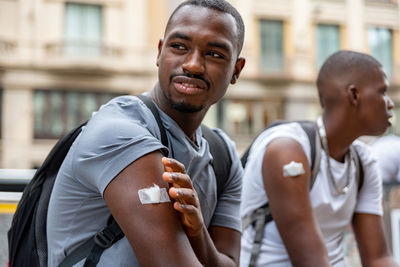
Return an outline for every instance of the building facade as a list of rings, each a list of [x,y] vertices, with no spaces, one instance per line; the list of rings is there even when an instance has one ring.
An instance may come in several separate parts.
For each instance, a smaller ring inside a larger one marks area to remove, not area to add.
[[[156,58],[158,40],[162,37],[166,21],[170,13],[182,1],[174,0],[0,0],[0,124],[1,128],[0,145],[0,168],[31,168],[39,166],[57,139],[70,129],[89,118],[98,107],[114,96],[124,94],[138,94],[150,90],[157,80]],[[243,16],[246,28],[245,42],[242,54],[247,61],[238,83],[230,87],[223,101],[211,109],[206,119],[206,124],[223,128],[237,143],[240,152],[265,125],[277,119],[315,119],[320,111],[315,83],[318,70],[324,60],[332,53],[340,49],[347,49],[370,53],[382,62],[391,82],[390,94],[396,105],[400,106],[400,6],[396,0],[230,0]],[[395,109],[394,131],[400,134],[400,109]]]

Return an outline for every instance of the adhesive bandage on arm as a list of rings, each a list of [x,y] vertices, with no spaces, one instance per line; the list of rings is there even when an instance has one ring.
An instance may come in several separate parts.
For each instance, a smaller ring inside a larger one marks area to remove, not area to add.
[[[155,183],[152,187],[141,189],[138,192],[139,198],[141,203],[144,204],[155,204],[165,202],[170,202],[170,199],[168,194],[166,188],[161,188],[157,185]]]
[[[298,176],[305,173],[303,166],[303,164],[299,162],[291,161],[290,163],[283,166],[283,175],[286,177],[293,177]]]

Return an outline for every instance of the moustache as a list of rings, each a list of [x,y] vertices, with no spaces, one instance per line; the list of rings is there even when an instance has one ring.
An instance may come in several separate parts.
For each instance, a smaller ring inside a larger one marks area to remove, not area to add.
[[[210,82],[205,78],[201,75],[185,73],[181,73],[183,74],[172,74],[170,77],[170,82],[172,82],[172,80],[174,77],[181,76],[185,77],[198,79],[203,81],[205,84],[206,82],[207,88],[210,88]]]

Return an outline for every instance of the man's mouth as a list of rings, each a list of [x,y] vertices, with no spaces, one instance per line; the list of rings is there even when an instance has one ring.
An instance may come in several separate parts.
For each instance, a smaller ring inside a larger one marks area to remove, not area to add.
[[[195,95],[203,93],[209,88],[209,83],[204,80],[206,79],[204,79],[189,77],[181,75],[177,75],[173,77],[172,77],[171,81],[174,87],[178,93],[186,95]]]
[[[389,116],[388,118],[388,122],[391,126],[393,122],[393,117],[391,116]]]
[[[174,82],[175,88],[179,93],[189,95],[195,95],[203,92],[204,90],[204,88],[200,88],[198,85],[190,83],[183,82],[183,83],[176,82],[175,84]]]
[[[198,86],[193,84],[187,83],[181,83],[183,86],[193,88],[198,88]]]

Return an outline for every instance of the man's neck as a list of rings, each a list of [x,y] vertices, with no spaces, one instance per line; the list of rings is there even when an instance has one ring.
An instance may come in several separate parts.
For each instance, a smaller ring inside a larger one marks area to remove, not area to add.
[[[354,140],[358,138],[357,134],[355,132],[350,125],[346,124],[347,120],[344,121],[339,119],[327,116],[323,116],[323,121],[326,133],[328,145],[329,153],[331,157],[340,162],[344,162],[344,158]]]
[[[160,86],[157,84],[149,94],[149,97],[156,103],[159,108],[178,124],[178,125],[187,136],[194,142],[196,142],[196,133],[195,135],[197,129],[200,125],[205,115],[207,110],[205,109],[198,112],[189,113],[180,111],[173,108],[168,101],[161,91],[161,89],[156,87]]]

